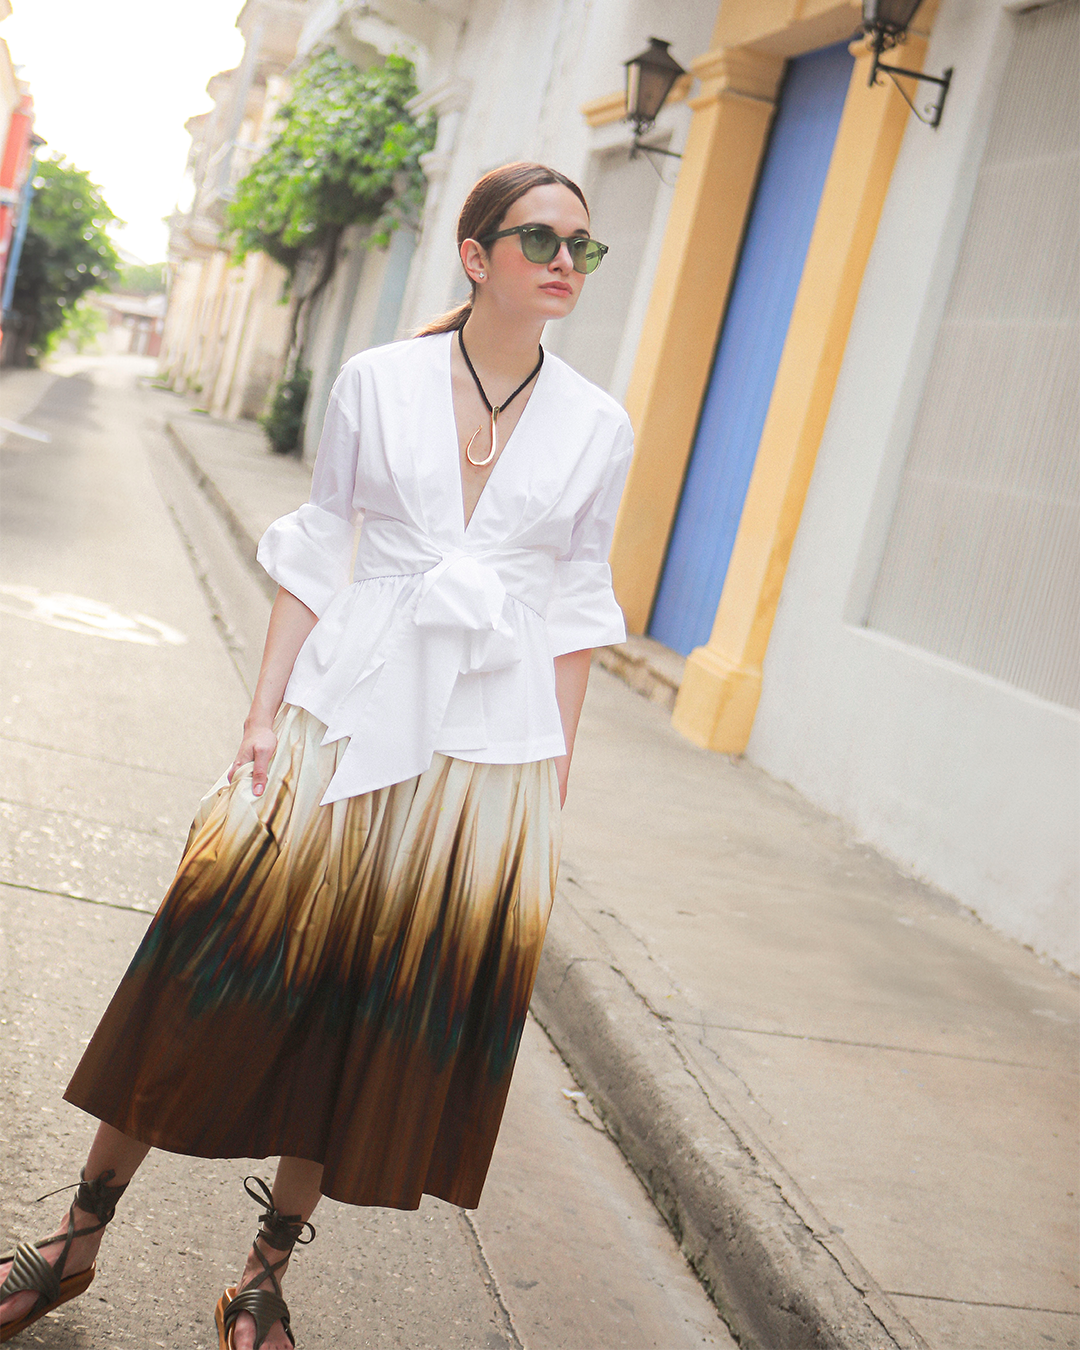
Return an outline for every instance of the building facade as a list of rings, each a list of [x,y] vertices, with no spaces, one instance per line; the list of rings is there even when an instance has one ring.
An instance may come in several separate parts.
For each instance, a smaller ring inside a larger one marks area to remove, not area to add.
[[[33,132],[34,117],[33,102],[28,83],[19,77],[6,42],[0,38],[0,295],[9,292],[8,264],[13,255],[20,220],[28,213],[32,187],[29,181],[36,145],[41,143]],[[0,0],[0,22],[11,14],[10,0]]]
[[[612,554],[616,586],[632,626],[687,655],[673,723],[698,744],[749,757],[840,817],[914,873],[941,886],[1006,933],[1076,970],[1080,635],[1077,464],[1077,6],[1074,0],[1022,8],[992,0],[923,6],[897,64],[955,73],[940,128],[921,126],[891,86],[869,88],[866,45],[841,40],[855,15],[844,7],[723,2],[709,51],[692,64],[702,81],[627,399],[639,441]]]
[[[957,69],[940,131],[909,125],[879,224],[761,670],[761,698],[746,747],[749,757],[851,823],[859,833],[969,905],[994,926],[1073,969],[1078,969],[1077,898],[1080,669],[1077,266],[1080,34],[1077,5],[952,5],[943,2],[926,62]],[[727,643],[728,621],[718,613],[716,637]],[[732,592],[731,608],[752,602]]]
[[[107,327],[95,345],[97,351],[112,354],[128,354],[160,357],[166,307],[165,293],[137,294],[114,291],[92,294],[89,301],[104,317]]]
[[[225,210],[235,186],[270,138],[275,113],[289,92],[285,72],[294,58],[304,15],[304,0],[248,0],[236,20],[246,42],[240,67],[213,76],[206,89],[215,103],[212,110],[186,122],[192,141],[188,164],[192,196],[190,206],[171,217],[169,250],[169,301],[161,347],[161,372],[178,391],[195,393],[213,414],[228,417],[258,417],[282,370],[292,318],[287,300],[285,270],[263,254],[251,254],[240,267],[232,266],[229,240],[224,236]]]

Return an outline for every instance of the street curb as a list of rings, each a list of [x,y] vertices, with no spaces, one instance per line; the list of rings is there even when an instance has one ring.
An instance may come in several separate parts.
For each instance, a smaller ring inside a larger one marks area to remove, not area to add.
[[[744,1350],[929,1350],[752,1132],[734,1113],[711,1102],[664,1020],[636,990],[611,951],[575,909],[563,881],[551,916],[530,1009],[559,1051],[674,1234],[682,1250]],[[226,524],[246,562],[275,591],[256,559],[257,543],[172,421],[167,428],[180,460]]]
[[[184,438],[180,428],[171,417],[165,425],[172,444],[185,468],[189,471],[196,485],[204,494],[223,520],[244,560],[251,568],[260,587],[272,602],[276,596],[277,586],[257,561],[258,540],[252,537],[227,499],[210,476],[204,471],[195,454]]]
[[[741,1123],[733,1123],[710,1101],[662,1017],[655,1013],[617,966],[615,958],[573,906],[561,885],[550,920],[531,1009],[562,1055],[677,1238],[684,1253],[744,1350],[926,1350],[924,1343],[848,1251],[798,1196],[798,1210],[788,1197],[774,1161]]]

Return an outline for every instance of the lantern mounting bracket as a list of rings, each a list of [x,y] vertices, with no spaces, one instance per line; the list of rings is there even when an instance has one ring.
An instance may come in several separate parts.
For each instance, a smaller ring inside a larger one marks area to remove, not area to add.
[[[953,67],[946,68],[942,76],[931,76],[922,72],[885,64],[880,60],[881,49],[876,42],[874,48],[874,59],[872,64],[868,83],[870,87],[880,83],[877,77],[879,72],[886,72],[911,110],[920,121],[932,128],[938,128],[953,73]],[[935,102],[926,105],[925,111],[927,115],[921,114],[898,81],[898,75],[937,85],[940,91]]]
[[[882,63],[881,56],[904,42],[909,25],[920,6],[920,0],[862,0],[863,16],[862,32],[871,46],[873,57],[868,83],[869,88],[879,84],[878,72],[887,74],[911,110],[920,121],[932,128],[938,128],[954,69],[949,67],[941,76],[934,76],[918,71]],[[939,92],[935,101],[925,106],[925,116],[915,105],[899,81],[899,76],[937,85]]]
[[[636,133],[630,148],[629,159],[636,159],[639,154],[650,155],[660,155],[678,159],[683,157],[681,153],[655,146],[647,145],[641,142],[640,133]]]

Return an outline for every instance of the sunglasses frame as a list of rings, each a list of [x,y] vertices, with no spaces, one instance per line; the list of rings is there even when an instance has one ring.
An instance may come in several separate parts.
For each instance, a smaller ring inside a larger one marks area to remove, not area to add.
[[[518,235],[523,254],[527,260],[537,265],[546,266],[557,256],[561,245],[567,244],[574,270],[583,275],[589,275],[596,270],[609,250],[608,246],[589,236],[574,235],[569,237],[559,236],[550,226],[539,224],[530,224],[505,229],[476,240],[485,247],[499,238]],[[526,254],[524,236],[527,232],[543,230],[547,232],[556,242],[556,248],[551,257],[542,262],[535,262]],[[577,267],[573,244],[594,244],[600,251],[593,268]]]

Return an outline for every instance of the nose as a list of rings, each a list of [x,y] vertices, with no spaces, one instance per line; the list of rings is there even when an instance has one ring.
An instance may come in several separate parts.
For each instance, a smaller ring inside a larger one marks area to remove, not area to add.
[[[567,244],[563,242],[560,245],[559,250],[548,266],[552,268],[557,268],[565,273],[573,270],[573,261]]]

